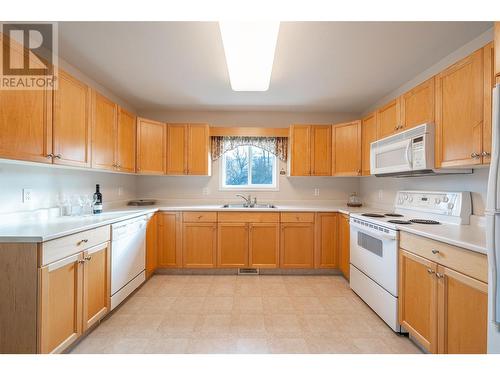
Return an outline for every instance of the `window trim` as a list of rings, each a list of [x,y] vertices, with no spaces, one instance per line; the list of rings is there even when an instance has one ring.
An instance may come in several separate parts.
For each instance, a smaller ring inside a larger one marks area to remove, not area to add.
[[[221,156],[218,160],[219,164],[219,191],[272,191],[279,191],[279,176],[280,162],[279,158],[275,155],[271,153],[274,157],[273,174],[275,183],[274,186],[245,185],[233,186],[226,186],[224,182],[224,178],[225,176],[224,172],[225,160],[225,154]],[[252,168],[252,164],[250,161],[249,166],[249,177],[251,176]],[[258,146],[246,145],[243,147],[249,147],[250,149]],[[249,151],[249,158],[251,158],[253,152]]]

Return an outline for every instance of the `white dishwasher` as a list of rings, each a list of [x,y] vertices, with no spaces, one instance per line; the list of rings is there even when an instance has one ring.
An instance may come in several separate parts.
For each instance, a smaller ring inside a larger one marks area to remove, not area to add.
[[[147,219],[146,215],[112,224],[111,229],[111,236],[112,240],[111,249],[111,311],[117,306],[140,285],[145,281],[145,246]]]

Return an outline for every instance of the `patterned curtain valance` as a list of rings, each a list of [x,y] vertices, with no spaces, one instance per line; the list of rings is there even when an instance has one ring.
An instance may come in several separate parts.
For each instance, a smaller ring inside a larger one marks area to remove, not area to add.
[[[287,161],[288,145],[288,138],[284,137],[260,137],[238,136],[211,136],[211,157],[213,161],[218,159],[225,153],[239,146],[243,146],[247,145],[259,147],[277,156],[281,161]]]

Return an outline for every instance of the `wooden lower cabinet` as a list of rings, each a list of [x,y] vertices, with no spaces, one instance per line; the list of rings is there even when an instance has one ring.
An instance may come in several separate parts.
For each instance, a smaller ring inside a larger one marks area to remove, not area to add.
[[[248,252],[249,228],[248,223],[218,223],[217,250],[217,266],[220,268],[248,267]]]
[[[427,260],[411,253],[401,250],[399,256],[399,265],[400,269],[399,278],[399,310],[398,312],[400,324],[427,350],[432,353],[437,353],[437,280],[435,276],[437,269],[436,263]]]
[[[349,280],[350,270],[350,233],[349,216],[344,214],[340,214],[338,222],[338,254],[339,258],[338,262],[338,266],[345,278]]]
[[[283,268],[313,268],[314,264],[314,223],[281,223],[281,230],[280,245],[281,250],[280,255],[280,266]]]
[[[157,214],[158,216],[158,239],[157,266],[160,268],[178,268],[182,267],[182,221],[180,212],[162,212]]]
[[[315,220],[316,226],[316,245],[315,268],[338,268],[338,213],[318,213]]]
[[[96,323],[110,311],[110,249],[108,243],[104,243],[93,248],[86,250],[83,255],[84,264],[83,271],[83,331],[91,327]]]
[[[216,223],[200,223],[184,222],[182,230],[182,257],[183,267],[188,268],[212,268],[216,267],[216,247],[217,225]]]
[[[40,326],[41,330],[40,334],[39,351],[42,353],[57,353],[61,352],[74,342],[82,333],[83,276],[83,253],[79,253],[48,265],[40,269]]]
[[[279,245],[280,241],[279,228],[279,223],[249,223],[249,267],[256,268],[275,268],[279,267]]]
[[[483,354],[487,352],[487,320],[488,288],[487,284],[445,267],[438,266],[437,274],[438,280],[438,352],[453,354]]]
[[[399,316],[400,324],[427,350],[432,353],[449,354],[477,354],[486,353],[487,347],[487,284],[483,282],[404,250],[400,250],[399,261],[400,265],[399,276]]]

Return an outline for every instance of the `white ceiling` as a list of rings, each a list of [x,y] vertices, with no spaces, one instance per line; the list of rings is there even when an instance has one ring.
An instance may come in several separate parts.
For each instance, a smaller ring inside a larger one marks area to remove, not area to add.
[[[59,53],[61,57],[139,110],[181,109],[186,110],[240,110],[360,112],[375,102],[461,46],[492,27],[492,22],[283,22],[280,28],[270,88],[267,92],[233,92],[230,86],[218,24],[214,22],[61,22],[59,26]]]

